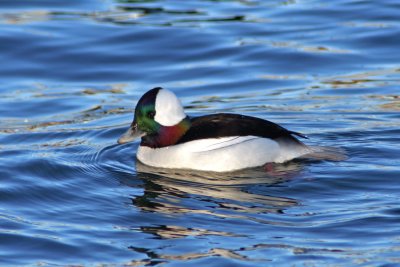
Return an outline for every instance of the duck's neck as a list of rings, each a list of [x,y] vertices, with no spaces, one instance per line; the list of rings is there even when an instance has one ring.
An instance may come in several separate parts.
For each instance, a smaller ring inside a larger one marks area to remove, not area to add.
[[[191,125],[189,117],[186,117],[180,122],[176,125],[172,126],[160,126],[159,130],[158,130],[157,134],[147,135],[142,137],[141,146],[147,146],[153,148],[159,148],[168,146],[176,144],[181,137],[188,131]]]

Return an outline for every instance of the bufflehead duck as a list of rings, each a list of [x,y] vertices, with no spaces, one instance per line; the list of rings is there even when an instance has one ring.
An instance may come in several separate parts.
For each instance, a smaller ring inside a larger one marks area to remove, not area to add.
[[[130,142],[141,136],[141,142],[137,152],[137,159],[144,164],[155,167],[179,169],[190,169],[204,171],[227,172],[247,168],[261,166],[269,162],[282,163],[304,155],[310,153],[311,149],[295,137],[307,138],[302,134],[288,130],[272,122],[259,118],[243,115],[223,113],[206,115],[192,118],[187,116],[184,111],[181,103],[174,93],[161,87],[157,87],[148,91],[140,98],[135,109],[133,121],[126,133],[119,138],[118,144]]]

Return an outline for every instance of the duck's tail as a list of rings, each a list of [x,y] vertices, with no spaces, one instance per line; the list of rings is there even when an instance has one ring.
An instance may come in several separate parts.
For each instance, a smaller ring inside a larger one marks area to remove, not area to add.
[[[344,149],[335,147],[319,146],[307,146],[310,150],[310,152],[302,156],[302,158],[304,158],[314,160],[321,160],[338,161],[342,161],[347,159],[348,157]]]
[[[290,134],[293,135],[306,139],[309,139],[307,136],[301,133],[292,131],[289,131]]]

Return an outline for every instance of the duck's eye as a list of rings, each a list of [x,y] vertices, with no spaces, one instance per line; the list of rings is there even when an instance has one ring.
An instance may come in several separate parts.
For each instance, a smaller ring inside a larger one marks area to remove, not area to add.
[[[155,115],[155,111],[150,111],[147,113],[147,117],[151,119],[154,119]]]

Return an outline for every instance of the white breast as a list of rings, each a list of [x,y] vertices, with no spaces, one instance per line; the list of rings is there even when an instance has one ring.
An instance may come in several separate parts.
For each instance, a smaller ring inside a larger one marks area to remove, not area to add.
[[[245,136],[243,137],[226,137],[222,138],[197,140],[177,145],[154,149],[144,146],[140,146],[137,153],[138,160],[147,165],[164,168],[191,169],[206,171],[224,172],[253,167],[261,166],[269,162],[275,162],[279,163],[284,162],[308,153],[310,151],[304,146],[291,144],[289,145],[282,144],[270,139],[252,136]]]

